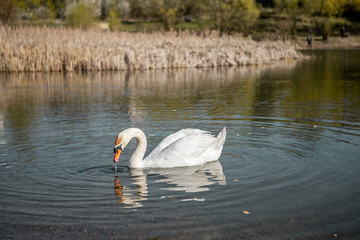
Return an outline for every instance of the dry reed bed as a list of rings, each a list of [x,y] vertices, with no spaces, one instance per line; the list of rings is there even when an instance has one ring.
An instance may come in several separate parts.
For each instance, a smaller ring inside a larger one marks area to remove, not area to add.
[[[91,71],[114,70],[171,68],[206,67],[257,65],[269,64],[281,60],[301,58],[301,54],[297,52],[290,43],[282,42],[257,42],[237,36],[218,37],[215,33],[204,38],[187,33],[178,34],[173,32],[148,34],[144,33],[120,33],[110,32],[74,30],[62,28],[23,28],[13,29],[0,26],[0,72],[40,72],[63,71]]]

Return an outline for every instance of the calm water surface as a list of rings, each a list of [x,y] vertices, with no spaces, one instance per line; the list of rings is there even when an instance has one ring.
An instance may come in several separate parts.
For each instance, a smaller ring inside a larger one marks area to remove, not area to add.
[[[83,74],[0,74],[0,239],[26,238],[37,239],[97,239],[101,238],[128,239],[235,239],[359,239],[360,232],[360,51],[313,51],[305,54],[312,55],[312,59],[267,67],[232,69],[189,69],[185,70]],[[112,162],[114,139],[119,131],[129,127],[139,127],[146,133],[148,140],[148,153],[166,136],[180,129],[190,127],[204,129],[216,134],[227,125],[227,139],[220,160],[202,166],[166,169],[129,170],[126,164],[135,147],[135,141],[125,150],[116,170]]]

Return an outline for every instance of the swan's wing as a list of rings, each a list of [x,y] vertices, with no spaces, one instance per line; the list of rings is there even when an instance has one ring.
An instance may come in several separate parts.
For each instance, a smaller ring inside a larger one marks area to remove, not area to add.
[[[190,130],[188,129],[184,129],[185,131],[179,133],[175,136],[170,136],[163,140],[167,140],[163,143],[162,141],[154,150],[145,160],[149,165],[153,166],[158,165],[162,167],[184,166],[188,166],[200,164],[202,159],[198,158],[199,154],[200,155],[210,147],[214,147],[218,139],[204,131],[194,129]]]
[[[180,139],[181,139],[187,136],[193,135],[197,135],[208,134],[208,132],[202,130],[196,129],[186,128],[188,129],[182,129],[168,136],[161,141],[148,156],[147,159],[153,158],[157,157],[157,155],[169,146]]]
[[[181,158],[188,159],[192,158],[191,159],[195,158],[216,142],[216,138],[213,136],[209,134],[192,134],[179,139],[170,145],[165,148],[161,153],[160,156],[162,155],[167,159],[171,159],[178,158],[180,153],[181,154]]]

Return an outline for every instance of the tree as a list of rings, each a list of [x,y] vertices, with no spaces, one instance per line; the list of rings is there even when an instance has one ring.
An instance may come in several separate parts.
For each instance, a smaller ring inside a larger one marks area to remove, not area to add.
[[[140,0],[129,0],[130,9],[129,16],[136,19],[143,18],[145,17],[144,1]]]
[[[120,30],[121,24],[121,11],[117,5],[117,1],[116,0],[112,0],[110,4],[109,15],[109,27],[111,31],[116,31]]]
[[[105,20],[109,13],[108,5],[106,1],[107,0],[101,0],[100,7],[100,18],[101,20]]]
[[[73,27],[77,27],[85,29],[87,29],[91,27],[94,21],[95,12],[93,6],[89,5],[91,4],[87,4],[83,1],[79,1],[81,2],[77,3],[70,13],[66,16],[67,23],[71,26]]]
[[[354,11],[359,12],[360,12],[360,0],[353,0],[351,6],[352,4],[352,6],[354,10]]]
[[[291,22],[291,26],[290,30],[292,38],[295,39],[296,37],[297,27],[297,23],[300,11],[301,11],[301,4],[300,6],[301,1],[299,0],[292,0],[294,1],[290,1],[287,6],[287,11]]]
[[[16,4],[14,0],[1,0],[0,3],[0,22],[5,25],[10,23],[15,19],[17,12],[17,8]]]
[[[202,31],[203,27],[202,21],[200,21],[204,13],[205,14],[206,12],[207,6],[205,1],[184,0],[182,0],[182,1],[182,6],[183,16],[186,17],[190,17],[194,19],[196,19],[196,22],[198,26],[198,30]]]
[[[233,32],[239,32],[241,31],[246,33],[254,22],[258,17],[260,12],[256,5],[255,0],[209,0],[208,10],[211,15],[214,22],[214,28],[218,30],[221,37],[225,33],[229,34]]]
[[[312,12],[313,17],[313,21],[316,27],[322,36],[323,40],[327,40],[329,34],[331,30],[332,26],[331,18],[338,16],[341,16],[345,9],[346,3],[347,5],[347,0],[307,0],[306,3],[307,8]]]
[[[147,0],[146,2],[145,9],[144,13],[147,19],[153,20],[156,21],[160,21],[161,15],[159,12],[159,9],[162,5],[162,1],[156,0]]]
[[[276,7],[280,9],[282,11],[286,11],[287,15],[289,16],[290,24],[289,31],[293,39],[297,38],[296,37],[297,29],[297,23],[300,15],[303,13],[304,9],[305,0],[276,0],[275,3]]]
[[[286,9],[289,2],[290,1],[292,0],[274,0],[275,6],[281,10],[282,11],[284,11]]]
[[[183,14],[186,16],[190,16],[194,17],[198,22],[202,16],[202,14],[204,14],[206,10],[206,3],[202,2],[203,1],[186,0],[182,0],[181,3],[183,10]]]
[[[348,1],[344,14],[344,16],[352,21],[360,22],[360,0],[351,0],[353,1]]]
[[[56,18],[60,18],[64,19],[65,17],[66,1],[67,0],[52,0],[53,5],[56,13]]]
[[[38,19],[53,18],[57,17],[57,8],[56,8],[61,1],[66,1],[64,0],[15,0],[18,6],[22,10],[26,17],[33,20]]]
[[[160,22],[162,23],[165,30],[168,31],[177,27],[181,20],[183,16],[184,11],[184,7],[179,3],[181,3],[180,1],[172,0],[164,0],[159,9],[160,16],[159,17]]]
[[[168,31],[177,27],[181,20],[184,14],[184,6],[181,1],[177,0],[149,0],[145,1],[143,15],[148,19],[155,21],[160,22],[165,30]],[[141,0],[136,0],[139,1]]]

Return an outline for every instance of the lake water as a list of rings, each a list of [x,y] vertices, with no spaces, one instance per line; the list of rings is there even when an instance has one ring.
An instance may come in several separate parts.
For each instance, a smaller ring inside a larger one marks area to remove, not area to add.
[[[36,239],[235,239],[360,239],[360,51],[314,51],[304,52],[312,58],[297,62],[288,62],[266,67],[215,69],[192,69],[77,74],[0,74],[0,239]],[[146,133],[148,140],[148,153],[165,137],[182,128],[199,128],[217,134],[223,127],[227,126],[227,138],[220,160],[201,166],[167,169],[130,170],[125,166],[135,147],[136,141],[125,149],[116,170],[112,162],[114,141],[119,131],[129,127],[139,127]]]

